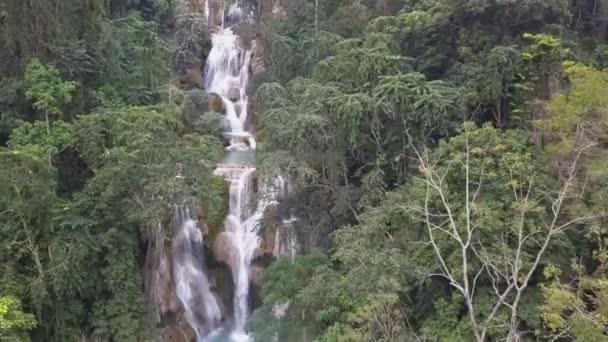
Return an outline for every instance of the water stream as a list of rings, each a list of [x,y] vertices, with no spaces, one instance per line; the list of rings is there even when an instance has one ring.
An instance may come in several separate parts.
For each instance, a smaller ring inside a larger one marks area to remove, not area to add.
[[[204,265],[203,236],[198,223],[191,213],[190,205],[179,205],[175,207],[173,220],[174,232],[172,251],[174,265],[173,269],[177,295],[184,308],[186,319],[195,331],[198,342],[202,340],[206,335],[217,328],[220,323],[222,314],[216,297],[211,291],[208,279],[205,272]]]
[[[250,298],[251,264],[260,244],[259,223],[266,208],[274,204],[287,188],[286,180],[279,177],[270,182],[258,181],[254,162],[256,145],[254,127],[249,116],[247,89],[252,51],[252,47],[245,45],[230,25],[236,25],[249,18],[236,0],[217,10],[217,2],[210,7],[209,2],[205,2],[204,15],[219,27],[212,29],[212,48],[207,58],[204,77],[207,92],[222,99],[226,122],[224,135],[227,142],[225,160],[219,164],[213,174],[224,178],[229,184],[229,206],[222,236],[227,242],[223,247],[232,274],[234,289],[233,316],[230,326],[220,326],[222,319],[222,311],[215,295],[212,291],[204,267],[203,238],[196,219],[190,214],[190,207],[180,206],[175,209],[173,250],[174,258],[174,275],[178,297],[184,307],[185,317],[196,332],[197,342],[208,341],[250,341],[245,329],[250,309],[249,304]],[[277,241],[277,254],[281,248],[280,241]]]
[[[229,195],[229,209],[223,233],[229,241],[228,249],[229,261],[234,284],[234,323],[231,335],[233,340],[249,340],[244,330],[249,312],[250,265],[260,241],[258,234],[258,223],[266,206],[265,201],[259,201],[256,207],[254,198],[256,194],[255,168],[252,164],[241,161],[230,154],[238,155],[243,152],[255,150],[256,145],[254,135],[248,121],[248,97],[246,91],[249,78],[249,67],[251,59],[251,50],[244,47],[241,40],[233,31],[231,27],[224,27],[225,22],[238,23],[244,13],[235,2],[230,6],[221,28],[212,35],[212,48],[209,54],[205,71],[206,92],[219,96],[222,100],[226,116],[227,128],[224,134],[228,141],[226,162],[218,166],[214,173],[230,182]]]

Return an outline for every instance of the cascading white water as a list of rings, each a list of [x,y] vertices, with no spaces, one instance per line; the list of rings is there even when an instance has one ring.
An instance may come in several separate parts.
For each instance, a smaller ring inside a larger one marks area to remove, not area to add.
[[[217,33],[212,34],[212,48],[207,58],[205,79],[207,92],[220,96],[223,102],[230,131],[225,133],[230,139],[228,150],[246,150],[250,148],[255,149],[255,140],[250,131],[245,127],[248,121],[248,105],[247,86],[249,79],[249,69],[251,58],[251,49],[244,48],[240,39],[231,28],[223,28]],[[242,15],[242,11],[233,9],[233,4],[229,13],[236,18]]]
[[[173,258],[173,269],[177,295],[183,307],[187,321],[195,331],[197,338],[199,342],[209,333],[219,326],[221,319],[221,310],[215,295],[211,292],[209,282],[204,270],[203,237],[197,221],[192,217],[189,206],[176,206],[174,213],[174,234],[172,250]]]
[[[230,181],[229,198],[229,212],[225,222],[225,228],[223,233],[230,240],[230,264],[235,285],[234,308],[235,329],[233,335],[233,340],[248,340],[244,330],[249,309],[248,304],[250,277],[250,266],[256,250],[260,246],[259,223],[267,207],[276,203],[276,190],[269,188],[263,184],[258,194],[260,198],[254,211],[252,204],[253,197],[256,193],[254,188],[255,168],[246,166],[234,166],[224,165],[216,169],[215,174],[221,176]]]
[[[229,261],[232,272],[235,292],[234,299],[234,330],[231,337],[235,340],[249,340],[244,330],[249,309],[248,304],[249,299],[250,265],[260,241],[257,226],[267,202],[259,201],[257,208],[253,211],[252,199],[255,193],[255,167],[243,164],[235,163],[226,165],[219,165],[214,174],[224,177],[230,182],[229,198],[229,212],[225,222],[224,234],[230,242],[228,248]],[[229,129],[224,135],[229,139],[228,152],[254,150],[256,146],[252,131],[248,126],[248,107],[247,86],[249,78],[249,66],[251,58],[251,50],[244,47],[240,39],[230,27],[224,27],[225,19],[220,30],[212,35],[212,47],[207,60],[205,78],[207,92],[215,94],[222,99]],[[243,12],[235,2],[230,6],[227,15],[231,22],[237,21],[243,16]]]

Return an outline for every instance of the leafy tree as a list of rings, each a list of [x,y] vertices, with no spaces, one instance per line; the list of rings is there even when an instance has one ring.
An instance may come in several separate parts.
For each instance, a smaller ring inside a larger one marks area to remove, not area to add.
[[[59,120],[54,122],[47,127],[43,122],[37,121],[33,123],[23,122],[19,122],[18,126],[13,131],[10,139],[8,145],[13,148],[26,149],[32,151],[38,150],[40,156],[51,156],[57,154],[62,149],[71,143],[72,135],[72,125],[64,121]]]
[[[605,340],[605,319],[606,301],[605,266],[607,261],[604,243],[607,236],[604,228],[607,216],[605,195],[607,180],[606,167],[608,159],[606,148],[602,144],[608,134],[607,117],[606,89],[601,85],[606,83],[607,73],[581,64],[567,63],[565,68],[570,84],[569,88],[554,97],[548,105],[550,117],[534,122],[545,135],[547,142],[546,148],[552,158],[556,173],[562,174],[564,166],[575,157],[582,161],[576,183],[582,184],[583,180],[590,193],[571,210],[577,213],[595,213],[598,217],[584,228],[584,238],[592,246],[588,256],[593,262],[574,261],[571,269],[553,267],[544,272],[550,283],[544,289],[546,301],[544,312],[544,318],[550,330],[550,335],[562,336],[593,341]],[[574,285],[569,285],[566,280],[575,277],[579,280]]]
[[[542,34],[531,34],[527,33],[523,35],[530,43],[529,47],[522,53],[522,57],[528,65],[530,78],[528,81],[532,86],[536,86],[534,94],[538,94],[542,98],[546,99],[553,95],[559,88],[563,69],[562,64],[570,53],[570,50],[564,47],[560,39],[550,35]]]
[[[84,289],[95,284],[95,272],[87,272],[91,255],[88,246],[88,233],[85,229],[75,231],[67,227],[68,221],[61,220],[61,226],[52,220],[57,217],[55,210],[63,204],[55,195],[56,184],[53,169],[40,157],[39,150],[3,150],[0,155],[2,167],[0,174],[2,182],[2,197],[0,197],[0,233],[4,242],[0,251],[0,259],[3,265],[2,280],[2,292],[15,294],[24,299],[25,304],[35,313],[38,324],[32,336],[39,334],[52,341],[68,339],[79,330],[78,326],[86,319],[81,302]],[[45,321],[44,317],[55,317]],[[65,324],[71,320],[72,324]]]
[[[523,295],[548,257],[550,249],[558,242],[557,238],[573,225],[587,222],[595,218],[592,214],[570,217],[567,212],[567,198],[582,191],[574,186],[578,168],[578,159],[573,160],[556,190],[545,193],[551,186],[546,177],[534,161],[531,152],[520,142],[524,140],[514,132],[505,133],[503,137],[492,128],[486,126],[480,130],[466,124],[463,133],[438,148],[438,156],[450,155],[452,160],[447,163],[421,156],[421,189],[426,195],[410,210],[421,213],[419,218],[426,226],[431,245],[439,263],[437,276],[445,278],[465,300],[474,339],[482,341],[490,334],[503,332],[488,330],[507,320],[504,332],[511,339],[519,336],[521,320],[520,306]],[[476,297],[485,282],[495,290],[489,306],[484,307]],[[505,318],[501,318],[503,310],[507,310]],[[500,254],[505,259],[498,262]],[[514,265],[513,269],[504,265]]]
[[[122,101],[122,103],[137,105],[146,105],[158,102],[162,97],[161,86],[168,78],[168,68],[165,62],[167,51],[167,44],[159,35],[157,31],[158,25],[153,22],[145,21],[138,13],[132,13],[126,17],[104,24],[99,43],[99,53],[104,57],[103,74],[110,86],[102,87],[98,90],[100,105],[105,105],[107,101]]]
[[[17,342],[22,341],[29,341],[29,338],[26,332],[36,325],[36,321],[33,316],[22,311],[20,301],[13,297],[9,296],[0,297],[0,339],[13,341]]]
[[[25,95],[33,101],[34,107],[44,113],[47,125],[47,132],[50,136],[50,115],[61,115],[65,105],[69,104],[72,99],[72,94],[78,84],[75,82],[61,80],[58,69],[53,66],[44,66],[38,59],[34,59],[28,65],[26,71],[25,78],[28,84],[28,90]]]
[[[521,73],[523,63],[521,55],[516,46],[496,46],[485,55],[481,61],[472,61],[454,67],[452,72],[455,79],[465,84],[466,90],[470,92],[467,96],[466,102],[474,110],[485,112],[486,110],[490,111],[493,119],[499,127],[503,127],[510,122],[510,115],[511,105],[517,97],[517,84],[521,79]]]
[[[608,285],[601,270],[593,275],[588,275],[580,265],[573,268],[579,271],[579,284],[576,288],[563,284],[559,280],[561,273],[560,269],[555,267],[548,267],[544,273],[551,280],[543,289],[545,304],[543,308],[543,318],[549,330],[548,335],[554,338],[567,337],[589,341],[602,341],[606,339],[604,328],[606,324],[606,302]]]

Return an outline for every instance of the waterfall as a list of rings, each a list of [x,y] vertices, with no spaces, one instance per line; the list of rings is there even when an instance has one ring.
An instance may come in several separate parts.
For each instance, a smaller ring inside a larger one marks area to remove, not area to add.
[[[207,334],[217,328],[221,320],[221,309],[215,296],[211,291],[209,282],[204,270],[203,237],[197,221],[190,212],[190,207],[181,205],[175,207],[173,220],[174,234],[172,250],[173,256],[173,269],[177,295],[183,307],[187,321],[195,331],[198,341],[202,341]]]
[[[250,266],[256,250],[260,244],[258,233],[258,223],[268,202],[261,199],[256,207],[253,202],[256,193],[255,166],[241,162],[237,160],[218,165],[214,173],[230,182],[229,195],[229,208],[223,233],[229,241],[228,248],[229,261],[234,284],[234,329],[231,335],[233,340],[248,340],[245,329],[249,308]],[[206,92],[220,96],[224,105],[227,130],[224,135],[230,143],[226,149],[228,154],[247,151],[254,152],[256,145],[252,130],[248,125],[248,105],[247,86],[249,79],[249,67],[251,59],[251,49],[245,48],[240,39],[227,24],[235,23],[242,19],[244,13],[237,3],[233,3],[225,13],[225,17],[218,32],[212,35],[212,48],[207,59],[205,73]]]
[[[222,28],[219,32],[212,34],[212,48],[207,58],[205,76],[206,91],[220,96],[223,102],[230,131],[225,133],[230,140],[229,150],[236,150],[243,151],[251,148],[255,149],[255,140],[250,131],[246,126],[248,122],[248,105],[247,86],[249,79],[249,69],[252,51],[243,47],[240,38],[233,32],[232,28]],[[238,20],[244,13],[233,3],[228,13],[231,20]]]

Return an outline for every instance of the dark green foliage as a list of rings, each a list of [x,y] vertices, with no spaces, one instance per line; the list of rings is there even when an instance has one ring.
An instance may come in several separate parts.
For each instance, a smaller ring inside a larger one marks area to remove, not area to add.
[[[205,52],[210,50],[211,44],[206,22],[204,17],[200,14],[184,14],[179,15],[176,19],[175,37],[176,45],[172,58],[174,70],[182,77],[186,75],[188,71],[194,68],[200,70],[200,66],[204,64]]]
[[[144,105],[158,102],[162,97],[161,86],[168,77],[168,69],[165,62],[168,51],[166,44],[156,31],[157,23],[144,21],[138,14],[130,14],[129,16],[104,23],[99,43],[101,58],[102,80],[108,83],[112,87],[102,86],[96,91],[98,105],[107,106],[117,103]]]
[[[72,126],[61,121],[54,122],[49,135],[44,134],[44,123],[26,124],[14,131],[10,150],[3,151],[1,176],[4,189],[1,204],[3,241],[7,241],[0,253],[4,267],[2,293],[28,294],[27,304],[36,311],[40,323],[33,334],[54,341],[72,340],[81,333],[80,326],[87,327],[85,332],[106,340],[131,341],[153,336],[151,312],[143,297],[138,261],[140,257],[139,237],[159,235],[162,240],[170,234],[160,229],[170,213],[169,203],[195,198],[204,203],[214,203],[222,192],[209,186],[215,179],[209,171],[219,155],[220,141],[210,136],[190,135],[178,136],[178,110],[173,106],[123,108],[82,117]],[[72,144],[95,175],[87,183],[86,188],[69,203],[55,197],[55,174],[44,158],[66,144]],[[176,178],[178,171],[184,176],[183,182]],[[50,316],[53,320],[41,319]],[[183,165],[182,171],[176,165]]]
[[[163,87],[168,78],[168,44],[158,31],[173,12],[173,0],[96,2],[64,1],[0,2],[0,52],[0,84],[1,142],[11,148],[0,151],[0,265],[0,297],[7,300],[6,310],[1,313],[0,340],[71,341],[93,338],[106,341],[130,341],[153,340],[159,336],[150,304],[144,298],[140,260],[142,239],[158,238],[161,244],[170,233],[163,228],[169,220],[171,202],[192,201],[219,212],[217,201],[224,189],[209,187],[217,180],[209,173],[222,148],[217,138],[185,129],[176,104],[161,104],[151,108],[132,106],[157,104],[165,97]],[[216,134],[216,118],[197,125],[197,132]],[[175,177],[179,172],[185,177],[181,182]]]
[[[249,47],[256,43],[254,71],[265,70],[251,77],[260,177],[283,175],[295,188],[264,220],[265,235],[284,212],[297,216],[293,226],[302,255],[276,261],[266,269],[261,283],[262,307],[256,308],[249,326],[257,340],[378,341],[605,341],[608,323],[607,246],[608,93],[607,1],[565,0],[262,0],[246,2],[257,14],[256,21],[234,28]],[[191,203],[205,215],[209,242],[220,232],[226,213],[228,184],[211,173],[222,152],[222,102],[205,94],[201,70],[210,46],[210,30],[202,14],[186,11],[190,4],[174,0],[0,0],[0,341],[158,341],[161,332],[144,293],[142,266],[148,242],[169,243],[172,203]],[[273,318],[273,308],[288,303],[284,318]]]
[[[207,94],[203,91],[198,89],[192,89],[186,93],[182,105],[182,120],[185,127],[189,132],[195,131],[200,133],[218,136],[221,137],[221,134],[224,130],[224,116],[214,111],[213,105],[208,102],[218,100],[218,97]]]
[[[464,1],[423,0],[401,2],[403,9],[392,16],[376,16],[381,4],[353,1],[283,3],[289,20],[269,21],[267,37],[273,60],[267,79],[274,82],[261,85],[257,91],[262,173],[289,175],[297,190],[283,206],[294,209],[299,219],[295,226],[303,248],[328,253],[331,262],[318,265],[304,283],[288,289],[298,294],[276,297],[301,267],[297,258],[290,268],[281,261],[269,273],[283,275],[267,284],[262,315],[269,315],[270,306],[291,299],[288,320],[263,327],[254,324],[252,328],[269,334],[289,326],[315,323],[319,341],[500,340],[605,339],[606,316],[596,316],[604,308],[605,222],[605,127],[606,101],[602,101],[605,61],[606,27],[597,19],[608,7],[604,2],[555,0],[549,1]],[[308,38],[297,27],[316,27],[344,37],[329,54],[316,60],[312,69],[296,47]],[[444,265],[431,247],[426,221],[441,229],[451,216],[456,232],[465,233],[468,221],[475,227],[464,259],[454,233],[436,228],[433,235]],[[457,286],[475,280],[474,300],[470,306]],[[515,278],[522,297],[511,291],[501,300],[518,306],[513,310],[497,297],[508,285]],[[503,266],[517,264],[518,272],[510,279],[498,275]],[[441,190],[426,192],[431,169]],[[544,280],[542,272],[554,267],[564,271]],[[517,231],[528,237],[517,247]],[[444,269],[452,270],[456,276],[446,281]],[[425,206],[435,215],[421,215]],[[562,192],[565,201],[555,201]],[[463,259],[468,271],[463,276]],[[547,240],[546,250],[539,248]]]

